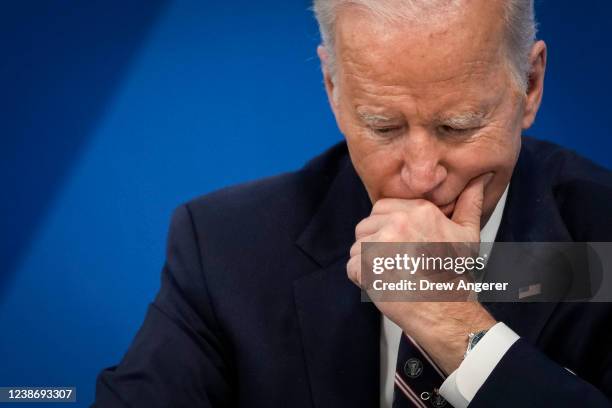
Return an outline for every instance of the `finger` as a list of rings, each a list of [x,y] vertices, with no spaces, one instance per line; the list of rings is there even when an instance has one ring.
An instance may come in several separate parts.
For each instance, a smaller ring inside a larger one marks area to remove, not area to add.
[[[376,234],[369,235],[361,238],[355,241],[355,242],[351,247],[350,251],[350,255],[351,257],[356,256],[361,254],[361,244],[365,242],[379,242],[380,238],[378,233],[374,233]]]
[[[355,257],[351,257],[348,262],[346,267],[347,271],[347,275],[352,282],[359,286],[360,286],[360,277],[361,259],[360,255]]]
[[[479,232],[484,199],[484,190],[485,186],[494,174],[488,173],[471,181],[463,191],[457,200],[457,203],[451,220],[460,225],[478,230]]]
[[[351,247],[349,252],[350,258],[360,255],[361,251],[361,240],[357,240]]]
[[[378,214],[372,215],[364,219],[356,225],[355,234],[356,239],[359,239],[375,233],[382,227],[387,219],[387,215]]]
[[[371,213],[372,215],[379,214],[388,214],[396,211],[409,210],[411,207],[411,200],[407,199],[388,198],[384,198],[375,202]]]

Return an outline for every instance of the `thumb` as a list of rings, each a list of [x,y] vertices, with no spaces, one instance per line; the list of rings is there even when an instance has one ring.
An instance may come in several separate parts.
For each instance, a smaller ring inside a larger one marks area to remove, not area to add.
[[[480,225],[483,207],[484,195],[484,188],[493,175],[492,173],[487,173],[473,180],[468,184],[459,197],[451,220],[462,226],[480,230]]]

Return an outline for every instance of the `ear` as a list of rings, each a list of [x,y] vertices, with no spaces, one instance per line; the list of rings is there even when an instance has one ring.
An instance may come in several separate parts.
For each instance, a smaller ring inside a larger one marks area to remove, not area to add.
[[[545,42],[540,40],[535,43],[532,48],[529,56],[530,68],[527,91],[525,97],[525,109],[523,114],[522,129],[528,129],[534,122],[542,100],[547,57],[547,48]]]
[[[317,53],[321,62],[322,71],[324,82],[329,104],[337,121],[338,117],[337,101],[334,95],[335,85],[331,76],[328,63],[329,59],[327,50],[323,45],[319,45],[317,49]]]

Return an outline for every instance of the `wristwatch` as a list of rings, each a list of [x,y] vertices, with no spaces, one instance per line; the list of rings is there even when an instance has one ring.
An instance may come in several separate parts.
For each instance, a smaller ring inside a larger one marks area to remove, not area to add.
[[[472,332],[468,334],[468,343],[467,348],[464,354],[464,359],[469,354],[476,345],[484,336],[488,331],[489,330],[481,330],[483,331]]]

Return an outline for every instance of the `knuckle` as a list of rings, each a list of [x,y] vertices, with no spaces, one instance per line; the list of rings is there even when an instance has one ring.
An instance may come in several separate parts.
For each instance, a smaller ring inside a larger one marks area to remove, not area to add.
[[[360,251],[361,246],[361,242],[359,241],[358,241],[354,243],[350,249],[350,256],[353,257],[357,255]]]
[[[346,269],[347,273],[349,276],[350,278],[352,271],[352,263],[354,258],[352,256],[347,263],[346,265]]]
[[[422,199],[415,200],[415,202],[416,207],[420,210],[424,210],[428,211],[434,208],[435,206],[433,203],[427,200],[423,199]]]
[[[411,222],[411,217],[405,212],[396,212],[392,214],[391,219],[394,226],[400,230],[404,230],[410,226]]]
[[[346,270],[347,268],[347,274],[349,278],[353,281],[357,281],[358,275],[359,257],[352,257],[347,263]]]
[[[374,213],[378,213],[387,211],[389,208],[390,203],[389,199],[384,198],[379,200],[374,203],[372,212]]]
[[[364,221],[366,220],[363,220],[357,224],[355,228],[355,236],[358,238],[363,234],[364,230]]]

